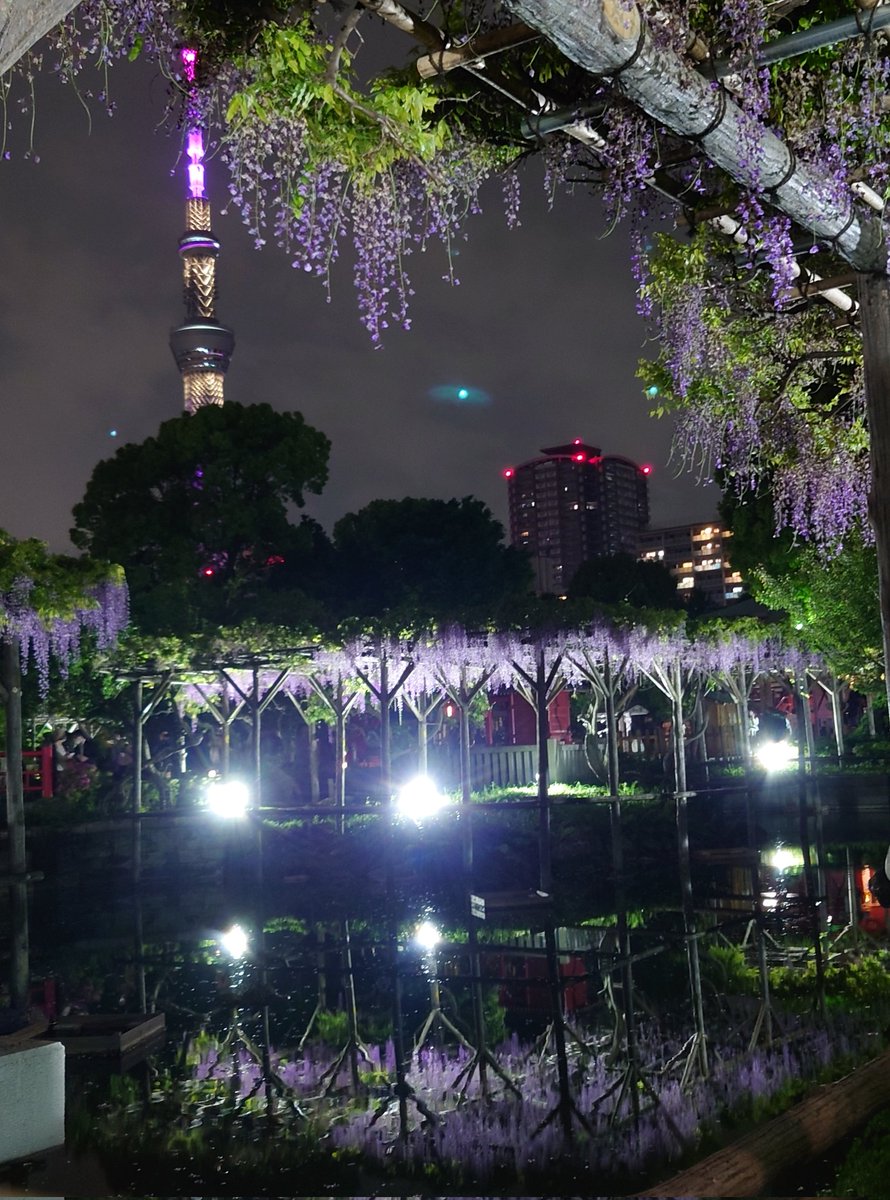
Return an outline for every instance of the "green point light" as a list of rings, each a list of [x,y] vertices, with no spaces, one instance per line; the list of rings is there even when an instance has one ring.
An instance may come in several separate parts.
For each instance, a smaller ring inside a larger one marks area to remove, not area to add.
[[[658,386],[653,384],[649,386],[646,390],[649,397],[654,397],[659,394],[659,390]]]
[[[457,394],[459,400],[465,400],[469,397],[469,392],[467,388],[462,387],[458,389]]]

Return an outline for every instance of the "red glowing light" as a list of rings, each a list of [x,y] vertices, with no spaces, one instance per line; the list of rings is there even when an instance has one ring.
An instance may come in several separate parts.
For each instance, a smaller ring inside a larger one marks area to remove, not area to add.
[[[445,715],[448,719],[454,717],[455,713],[455,707],[451,702],[445,704]]]
[[[575,462],[581,462],[585,461],[585,456],[582,452],[573,456]]]
[[[510,479],[514,474],[514,470],[511,468],[505,468],[502,473],[504,478]]]
[[[573,440],[573,444],[578,445],[582,444],[581,443],[581,439],[580,438],[576,438]]]
[[[266,558],[266,566],[271,566],[283,564],[286,560],[282,555],[274,554]]]
[[[212,577],[215,573],[214,568],[207,566],[202,569],[202,575],[205,577]]]
[[[650,465],[645,465],[640,468],[643,475],[648,475],[652,472],[652,468]]]

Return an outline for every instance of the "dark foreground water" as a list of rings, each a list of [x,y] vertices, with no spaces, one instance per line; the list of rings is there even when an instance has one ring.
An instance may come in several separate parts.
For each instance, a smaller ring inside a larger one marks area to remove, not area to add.
[[[221,832],[200,812],[146,820],[137,857],[131,827],[31,838],[33,866],[47,875],[31,894],[31,968],[52,1029],[67,1040],[67,1142],[65,1150],[0,1169],[0,1186],[48,1195],[625,1195],[654,1182],[769,1115],[808,1081],[881,1048],[884,1015],[855,963],[875,942],[883,911],[867,913],[873,933],[861,930],[861,869],[884,854],[890,823],[884,780],[735,791],[692,798],[679,829],[674,801],[623,801],[620,807],[582,797],[556,797],[548,840],[529,797],[474,812],[471,829],[452,814],[426,827],[394,825],[371,813],[351,818],[346,828],[278,813]],[[84,1053],[79,1018],[141,1013],[164,1018],[164,1030],[137,1042],[122,1054],[110,1042],[104,1053]],[[437,946],[417,943],[417,928],[427,921],[440,931]],[[844,993],[844,979],[862,979],[862,996]]]

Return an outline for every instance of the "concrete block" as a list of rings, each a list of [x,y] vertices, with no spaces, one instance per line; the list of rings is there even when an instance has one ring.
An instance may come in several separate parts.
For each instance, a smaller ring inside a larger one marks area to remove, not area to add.
[[[61,1042],[31,1042],[7,1049],[0,1049],[0,1164],[65,1144],[65,1052]]]

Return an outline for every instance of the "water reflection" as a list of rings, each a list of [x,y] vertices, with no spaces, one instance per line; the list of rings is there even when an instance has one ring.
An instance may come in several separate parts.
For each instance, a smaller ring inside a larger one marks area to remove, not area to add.
[[[538,811],[521,803],[476,805],[433,824],[393,826],[385,813],[338,814],[328,823],[269,811],[253,816],[253,835],[234,825],[208,827],[203,813],[145,818],[130,861],[86,863],[73,845],[34,844],[55,868],[32,897],[32,974],[56,982],[48,1014],[68,1043],[68,1157],[4,1176],[75,1191],[80,1162],[100,1163],[112,1192],[260,1194],[398,1184],[538,1190],[624,1192],[670,1173],[671,1165],[699,1151],[703,1129],[758,1116],[769,1101],[830,1062],[877,1044],[876,1012],[827,1013],[831,964],[858,958],[865,851],[838,843],[844,824],[827,787],[794,784],[665,800],[555,798],[551,815],[552,891],[540,887]],[[166,1017],[166,1043],[129,1044],[126,1055],[82,1056],[66,1016],[135,1013]],[[434,924],[441,940],[416,943],[419,922]],[[876,807],[874,833],[883,838],[884,812]]]

